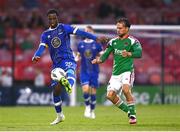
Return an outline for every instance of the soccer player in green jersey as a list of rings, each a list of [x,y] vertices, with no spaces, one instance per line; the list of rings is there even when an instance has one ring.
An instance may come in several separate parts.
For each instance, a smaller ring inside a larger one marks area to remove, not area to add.
[[[92,63],[95,64],[103,63],[108,57],[112,52],[113,54],[114,60],[113,65],[113,69],[111,78],[107,87],[107,99],[108,99],[115,105],[120,109],[125,112],[128,113],[129,121],[130,124],[136,124],[137,120],[136,120],[135,99],[134,100],[131,90],[132,86],[133,88],[134,76],[134,69],[133,62],[134,58],[141,58],[142,54],[142,48],[140,43],[138,40],[131,36],[129,36],[129,30],[131,25],[127,18],[120,18],[117,22],[116,27],[117,25],[117,31],[118,37],[114,38],[110,40],[107,47],[104,52],[100,57],[93,60]],[[122,99],[117,95],[121,94],[122,93],[124,94],[126,99],[126,103],[124,103]]]

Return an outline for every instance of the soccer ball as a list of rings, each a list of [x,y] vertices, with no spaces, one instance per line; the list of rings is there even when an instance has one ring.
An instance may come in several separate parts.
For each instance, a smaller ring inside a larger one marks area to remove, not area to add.
[[[66,77],[66,73],[63,69],[59,68],[56,68],[52,70],[51,73],[51,79],[55,81],[59,81],[58,82],[60,81],[62,77]]]

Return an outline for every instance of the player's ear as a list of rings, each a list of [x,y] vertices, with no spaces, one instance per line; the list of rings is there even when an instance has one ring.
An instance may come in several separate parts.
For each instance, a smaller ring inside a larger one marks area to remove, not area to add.
[[[128,32],[129,31],[129,27],[126,27],[126,31]]]

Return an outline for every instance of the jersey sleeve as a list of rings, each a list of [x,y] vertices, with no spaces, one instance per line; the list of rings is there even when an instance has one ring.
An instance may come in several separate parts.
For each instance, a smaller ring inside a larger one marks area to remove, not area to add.
[[[40,43],[40,45],[42,45],[46,47],[48,47],[48,43],[46,34],[44,32],[41,36]]]
[[[39,45],[39,47],[36,52],[35,51],[34,58],[36,56],[41,57],[42,54],[46,48],[45,46]]]
[[[78,30],[75,29],[76,32],[73,33],[79,36],[91,39],[95,41],[97,40],[97,37],[94,35],[90,33],[77,29]]]
[[[74,34],[75,33],[77,29],[69,25],[65,24],[64,23],[64,28],[67,33],[70,34]]]
[[[76,27],[73,27],[69,25],[65,24],[64,27],[64,28],[68,34],[73,34],[83,37],[95,40],[96,42],[97,37],[94,35],[90,33],[86,32],[82,30],[80,30]]]
[[[97,43],[97,48],[98,52],[101,52],[103,49],[101,44]]]
[[[132,55],[131,57],[134,58],[141,58],[142,56],[142,47],[139,41],[137,39],[134,44],[132,46],[132,53],[131,51]]]
[[[41,57],[42,54],[46,48],[47,46],[48,48],[47,41],[45,34],[43,33],[41,36],[40,42],[39,46],[34,55],[35,56]]]
[[[103,62],[108,58],[110,54],[113,50],[112,43],[112,41],[110,41],[107,46],[103,54],[101,55],[100,60]]]

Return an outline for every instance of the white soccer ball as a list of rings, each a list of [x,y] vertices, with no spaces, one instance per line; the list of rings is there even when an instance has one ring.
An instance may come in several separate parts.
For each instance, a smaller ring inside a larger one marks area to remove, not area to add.
[[[62,77],[66,77],[66,73],[63,69],[59,68],[56,68],[52,70],[51,73],[51,79],[55,81],[59,81],[58,82],[60,81]]]

